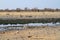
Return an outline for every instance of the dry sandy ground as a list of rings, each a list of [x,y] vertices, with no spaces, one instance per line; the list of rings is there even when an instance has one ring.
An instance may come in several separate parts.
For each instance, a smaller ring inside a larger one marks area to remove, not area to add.
[[[60,27],[42,27],[38,28],[33,28],[21,30],[18,30],[8,31],[1,33],[0,31],[0,40],[60,40]]]

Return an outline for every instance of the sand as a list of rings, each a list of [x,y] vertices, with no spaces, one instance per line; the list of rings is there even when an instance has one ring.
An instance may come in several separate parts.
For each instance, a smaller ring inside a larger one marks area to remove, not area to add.
[[[60,40],[60,27],[40,27],[38,28],[29,28],[22,30],[13,30],[2,32],[0,32],[0,40]]]

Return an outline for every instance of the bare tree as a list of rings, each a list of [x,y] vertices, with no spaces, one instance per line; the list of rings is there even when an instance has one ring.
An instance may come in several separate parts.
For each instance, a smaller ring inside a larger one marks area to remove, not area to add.
[[[8,7],[6,10],[5,8],[5,11],[9,11]]]
[[[35,11],[39,11],[39,9],[37,8],[33,8],[30,10]]]
[[[5,11],[2,9],[0,9],[0,12]]]
[[[56,7],[56,11],[59,11],[58,7],[57,9]]]
[[[16,11],[19,12],[22,10],[20,8],[16,8]]]
[[[30,11],[30,9],[26,7],[25,8],[24,10],[26,11]]]

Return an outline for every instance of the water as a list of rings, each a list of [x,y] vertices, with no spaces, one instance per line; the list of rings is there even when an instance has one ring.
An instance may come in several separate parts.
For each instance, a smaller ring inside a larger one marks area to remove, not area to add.
[[[37,26],[35,27],[40,26],[60,26],[60,23],[59,22],[55,23],[54,24],[52,23],[43,23],[45,24],[41,23],[34,23],[22,24],[11,24],[3,25],[5,24],[0,24],[0,31],[9,30],[14,29],[12,30],[18,29],[16,30],[21,29],[23,29],[24,26]]]

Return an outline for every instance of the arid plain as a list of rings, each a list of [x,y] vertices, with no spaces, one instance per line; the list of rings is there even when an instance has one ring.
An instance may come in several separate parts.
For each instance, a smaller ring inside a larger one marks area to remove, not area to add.
[[[28,28],[21,30],[14,30],[2,32],[0,32],[0,40],[60,40],[60,26],[53,27],[47,26],[42,27],[44,26],[37,28]],[[16,19],[14,18],[19,19],[21,19],[24,18],[22,19],[26,18],[30,19],[31,17],[31,19],[36,18],[60,18],[60,12],[0,12],[0,18],[6,19],[7,18],[11,19],[9,18]]]
[[[0,32],[0,40],[60,40],[60,26],[52,27],[46,26],[42,27],[44,26],[40,27],[34,28],[29,28],[21,30],[14,30],[12,31]]]

